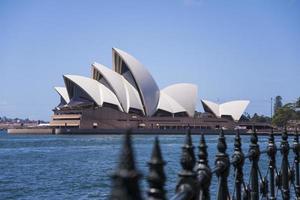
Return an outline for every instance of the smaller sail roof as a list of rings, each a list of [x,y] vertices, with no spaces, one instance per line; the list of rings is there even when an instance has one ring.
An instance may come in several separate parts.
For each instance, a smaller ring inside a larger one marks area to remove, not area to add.
[[[119,110],[123,111],[123,110],[115,94],[105,86],[97,81],[93,79],[81,76],[75,75],[64,75],[65,82],[70,81],[79,87],[89,95],[90,97],[97,105],[101,106],[104,104],[102,103],[107,103],[112,104],[118,106]],[[67,90],[70,97],[71,99],[72,89],[68,84],[66,84]]]
[[[158,105],[157,110],[163,110],[173,114],[183,112],[188,112],[182,106],[171,97],[163,92],[161,92],[160,95],[160,97]]]
[[[222,115],[231,115],[234,120],[238,121],[241,117],[250,102],[251,101],[245,100],[235,100],[237,101],[224,102],[226,103],[221,104],[220,109],[220,113],[221,111]]]
[[[69,103],[70,101],[70,99],[66,88],[64,87],[54,87],[54,88],[56,91],[66,103]]]
[[[119,74],[106,67],[105,66],[98,63],[93,63],[92,66],[93,69],[99,72],[110,86],[117,97],[122,106],[123,110],[128,110],[127,99],[126,91],[124,88],[123,77]]]
[[[123,109],[127,114],[129,112],[130,108],[132,108],[140,110],[144,113],[144,111],[142,103],[139,95],[137,90],[122,76],[114,71],[108,68],[103,65],[97,63],[93,63],[95,64],[92,64],[93,72],[95,70],[103,76],[102,78],[106,80],[110,87],[116,95],[121,104],[121,105]],[[94,78],[96,77],[94,74]]]
[[[126,92],[128,105],[127,106],[128,110],[125,111],[128,113],[130,108],[132,108],[136,109],[141,110],[144,115],[145,113],[139,94],[138,92],[124,77],[123,79],[123,84],[124,82]]]
[[[213,102],[206,100],[201,100],[202,103],[205,111],[213,114],[218,117],[220,117],[223,115],[230,115],[236,121],[238,121],[239,120],[246,109],[250,102],[251,101],[245,100],[238,100],[226,102],[221,104],[217,104]]]
[[[203,107],[205,111],[213,114],[216,116],[221,117],[219,106],[219,104],[206,100],[201,100]]]
[[[196,85],[188,83],[177,83],[179,84],[174,84],[167,87],[160,91],[172,98],[174,100],[180,105],[184,108],[190,117],[193,117],[195,112],[196,106],[198,89]]]

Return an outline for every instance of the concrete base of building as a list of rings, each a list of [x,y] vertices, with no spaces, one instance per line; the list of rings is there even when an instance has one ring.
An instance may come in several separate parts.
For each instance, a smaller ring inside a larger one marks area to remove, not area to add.
[[[51,134],[55,134],[55,129],[51,128],[10,128],[12,129],[7,129],[7,133],[10,134],[24,134],[31,135],[29,134],[36,135]]]
[[[59,134],[70,135],[121,135],[125,133],[128,129],[91,129],[69,128],[14,128],[10,129],[6,129],[8,134],[41,135],[52,135],[54,134],[61,135]],[[131,129],[132,135],[183,135],[187,133],[187,129],[143,129],[139,128],[137,129]],[[204,134],[207,135],[218,135],[221,131],[218,129],[206,129],[202,130],[198,129],[191,129],[191,134],[196,135]],[[263,135],[269,135],[271,129],[267,129],[263,130],[258,130],[256,134]],[[235,135],[236,131],[232,130],[224,130],[225,135]],[[251,130],[240,130],[240,135],[250,135]],[[273,133],[275,135],[280,135],[283,133],[279,131]],[[289,135],[293,135],[293,132],[289,132]]]
[[[59,128],[55,129],[55,134],[73,134],[84,135],[89,134],[108,135],[121,135],[125,133],[128,129],[86,129],[66,128]],[[188,130],[186,129],[142,129],[138,128],[140,129],[131,129],[131,133],[134,135],[184,135],[186,134]],[[196,135],[204,134],[207,135],[218,135],[220,132],[220,130],[201,130],[191,129],[191,134]],[[225,130],[225,134],[230,135],[232,135],[236,133],[232,130]],[[241,134],[246,134],[246,130],[244,131],[240,131]]]

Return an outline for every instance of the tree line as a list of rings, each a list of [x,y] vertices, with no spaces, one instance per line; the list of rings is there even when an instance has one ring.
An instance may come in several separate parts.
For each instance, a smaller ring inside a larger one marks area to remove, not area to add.
[[[275,99],[273,107],[273,111],[274,115],[270,117],[264,115],[260,115],[256,113],[252,116],[249,115],[251,114],[246,113],[242,116],[241,120],[243,121],[247,121],[263,123],[271,123],[276,126],[281,127],[287,126],[287,125],[293,121],[299,124],[300,124],[300,96],[295,102],[291,102],[284,104],[283,104],[282,100],[283,100],[281,96],[276,96]]]
[[[274,115],[272,118],[272,124],[280,127],[287,126],[291,121],[295,121],[299,123],[300,123],[300,97],[294,102],[287,103],[283,105],[281,96],[276,96],[274,104]]]

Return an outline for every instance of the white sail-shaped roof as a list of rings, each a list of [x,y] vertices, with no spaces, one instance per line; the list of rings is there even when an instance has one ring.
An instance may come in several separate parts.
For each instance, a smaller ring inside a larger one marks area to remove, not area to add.
[[[127,104],[128,109],[125,111],[128,113],[130,108],[134,108],[135,109],[141,110],[144,115],[145,113],[139,94],[138,91],[124,78],[123,77],[123,82],[125,86],[127,98],[128,106]]]
[[[93,79],[81,76],[75,75],[64,75],[65,82],[70,81],[79,87],[87,93],[90,97],[98,106],[102,106],[104,104],[102,103],[107,103],[112,104],[118,106],[119,110],[123,111],[123,110],[115,94],[105,86],[97,81]],[[67,89],[70,99],[72,98],[72,89],[74,88],[70,88],[68,84],[66,84]]]
[[[215,116],[220,117],[223,115],[230,115],[236,121],[238,121],[241,117],[250,102],[251,101],[245,100],[239,100],[226,102],[221,104],[217,104],[213,102],[205,100],[201,100],[202,103],[205,111],[214,114]]]
[[[166,94],[163,92],[161,92],[160,95],[160,99],[158,105],[157,110],[163,110],[173,114],[183,112],[188,112],[182,106],[171,97]]]
[[[196,107],[197,97],[198,90],[196,85],[187,83],[181,83],[177,84],[174,84],[167,87],[162,90],[162,92],[166,94],[173,99],[184,108],[190,117],[193,117],[195,112]]]
[[[220,105],[220,113],[223,115],[231,115],[234,120],[239,120],[246,109],[250,101],[246,100],[235,100],[237,101],[232,101],[224,103]]]
[[[80,106],[90,106],[95,103],[99,106],[103,106],[104,103],[112,104],[117,106],[119,110],[128,113],[132,113],[143,114],[147,116],[154,116],[159,109],[173,114],[180,113],[180,117],[182,112],[186,112],[188,116],[192,117],[194,116],[197,99],[197,94],[198,90],[196,85],[185,83],[175,84],[167,87],[160,91],[155,81],[147,69],[135,58],[131,55],[117,48],[113,48],[112,52],[113,56],[113,71],[103,65],[96,63],[92,64],[92,78],[74,75],[65,75],[64,77],[66,88],[56,88],[56,90],[60,95],[63,103],[68,102],[68,106],[73,107]],[[224,106],[225,111],[228,106]]]
[[[124,111],[127,113],[129,112],[130,108],[141,110],[143,114],[144,112],[141,100],[137,91],[124,77],[108,68],[103,65],[97,63],[92,64],[93,77],[95,79],[99,78],[98,72],[102,77],[99,79],[105,79],[105,81],[113,91],[117,97]],[[97,80],[100,81],[101,83],[101,80]]]
[[[213,114],[216,116],[221,117],[220,111],[219,104],[217,104],[213,102],[206,100],[201,100],[203,106],[205,111]]]
[[[121,104],[121,105],[125,111],[128,110],[127,96],[126,91],[124,88],[124,85],[122,76],[108,68],[103,65],[97,63],[93,63],[92,65],[93,71],[95,70],[99,72],[110,86],[117,97]],[[95,73],[93,76],[94,80],[95,78]]]
[[[56,91],[60,96],[66,103],[69,103],[70,99],[66,88],[64,87],[54,87],[54,88]]]
[[[119,49],[113,47],[113,69],[118,73],[125,77],[128,82],[138,90],[141,99],[144,106],[146,115],[151,117],[155,113],[158,104],[160,92],[158,87],[156,83],[151,75],[145,67],[135,58],[131,55]]]

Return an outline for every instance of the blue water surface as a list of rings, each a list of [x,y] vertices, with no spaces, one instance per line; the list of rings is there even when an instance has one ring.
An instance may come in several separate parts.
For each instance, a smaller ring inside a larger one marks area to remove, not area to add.
[[[111,189],[111,181],[110,177],[117,164],[119,156],[122,137],[121,135],[10,135],[4,132],[0,132],[0,199],[108,199]],[[184,140],[184,135],[159,136],[164,159],[167,163],[165,170],[167,177],[166,188],[168,197],[173,196],[177,180],[177,173],[181,170],[180,161],[181,146]],[[134,148],[136,157],[137,167],[144,176],[141,181],[141,186],[144,192],[148,187],[145,180],[148,170],[147,162],[150,158],[154,136],[134,135],[133,138]],[[210,135],[205,137],[208,145],[209,159],[209,165],[213,168],[216,151],[217,141],[217,135]],[[228,147],[228,153],[232,156],[233,148],[234,136],[226,136]],[[268,160],[267,156],[262,156],[260,166],[263,175],[266,172]],[[248,152],[249,142],[249,136],[242,136],[244,153]],[[214,175],[211,186],[212,198],[216,194],[217,180]],[[267,137],[260,137],[260,147],[265,150],[267,143]],[[245,166],[245,179],[248,180],[250,164],[246,161]],[[229,185],[232,193],[233,176],[232,172],[229,178]],[[194,145],[197,146],[200,138],[199,136],[193,136]],[[291,163],[294,158],[290,155]],[[280,166],[280,159],[278,159],[278,166]],[[195,152],[198,152],[197,147]]]

